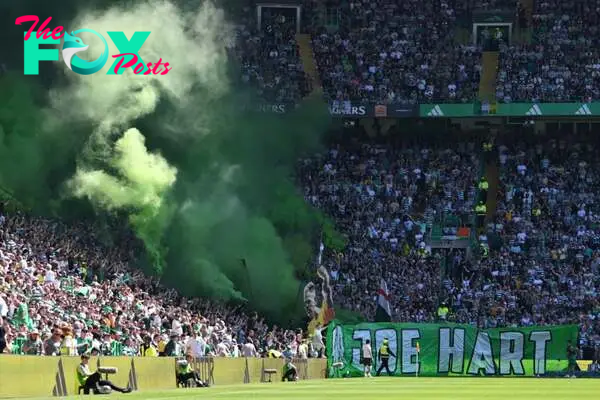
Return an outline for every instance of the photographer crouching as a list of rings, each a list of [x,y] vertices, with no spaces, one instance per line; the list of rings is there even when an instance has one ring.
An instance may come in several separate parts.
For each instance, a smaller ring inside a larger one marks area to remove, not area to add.
[[[282,382],[286,381],[290,382],[299,380],[297,367],[293,364],[291,358],[286,358],[285,365],[284,363],[282,374]]]
[[[77,369],[77,376],[79,384],[83,389],[86,395],[90,393],[90,389],[95,394],[107,394],[111,392],[107,388],[123,393],[129,393],[133,390],[130,388],[121,388],[113,384],[107,380],[102,380],[100,373],[96,372],[92,373],[88,365],[90,357],[87,353],[81,356],[81,362]]]
[[[191,354],[187,354],[185,359],[177,361],[176,376],[177,382],[177,386],[182,386],[187,388],[189,380],[193,380],[197,387],[208,387],[209,385],[201,380],[198,373],[193,369],[191,365],[193,358]]]

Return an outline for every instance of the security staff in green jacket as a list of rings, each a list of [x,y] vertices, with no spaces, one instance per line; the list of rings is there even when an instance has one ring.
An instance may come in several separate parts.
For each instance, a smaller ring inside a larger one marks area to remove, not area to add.
[[[299,380],[298,374],[298,370],[296,366],[290,361],[292,360],[288,358],[286,360],[282,370],[282,382],[286,381],[290,382]]]
[[[487,211],[487,209],[486,204],[482,201],[480,201],[475,208],[475,210],[477,217],[477,228],[482,227],[484,222]]]
[[[480,201],[477,205],[475,209],[477,215],[485,215],[487,211],[487,208],[484,202]]]
[[[389,346],[389,342],[387,338],[384,338],[383,342],[379,349],[379,359],[381,364],[377,372],[377,376],[381,376],[380,375],[384,367],[388,376],[392,376],[392,372],[390,371],[388,363],[389,363],[389,359],[390,355],[394,357],[397,357],[392,351]]]

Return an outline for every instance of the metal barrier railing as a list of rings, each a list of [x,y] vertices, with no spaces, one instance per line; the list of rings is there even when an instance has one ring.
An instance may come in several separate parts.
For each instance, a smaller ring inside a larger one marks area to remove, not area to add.
[[[199,376],[200,380],[211,385],[215,384],[214,373],[215,363],[213,357],[202,357],[193,359],[191,366]],[[310,378],[308,364],[308,359],[300,359],[296,358],[291,361],[297,368],[299,380],[306,380]],[[266,368],[265,363],[266,360],[274,360],[262,358],[261,361],[261,375],[260,382],[269,382],[268,376],[265,373]],[[245,364],[244,383],[250,383],[248,360],[248,358],[245,358],[246,363]],[[276,372],[281,373],[281,370]]]
[[[200,358],[195,358],[192,362],[192,366],[193,370],[199,374],[200,380],[209,384],[212,385],[214,384],[214,359],[211,357],[204,357]]]

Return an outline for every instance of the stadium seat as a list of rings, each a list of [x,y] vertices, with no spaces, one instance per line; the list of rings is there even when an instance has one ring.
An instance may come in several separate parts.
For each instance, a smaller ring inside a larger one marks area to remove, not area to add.
[[[277,373],[277,370],[275,369],[264,369],[263,372],[264,375],[268,375],[268,382],[272,382],[272,375]],[[264,379],[263,380],[264,382]]]

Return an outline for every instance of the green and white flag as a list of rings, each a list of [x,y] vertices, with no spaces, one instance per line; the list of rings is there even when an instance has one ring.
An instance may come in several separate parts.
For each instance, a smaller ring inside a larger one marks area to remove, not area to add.
[[[24,301],[19,306],[15,312],[12,320],[14,325],[18,328],[24,325],[28,330],[32,330],[34,328],[34,324],[29,315],[28,306]]]

